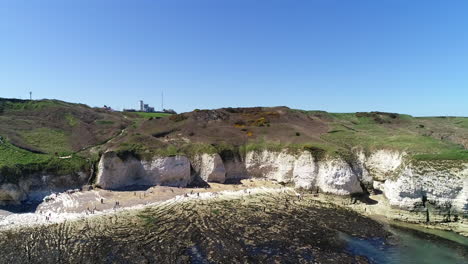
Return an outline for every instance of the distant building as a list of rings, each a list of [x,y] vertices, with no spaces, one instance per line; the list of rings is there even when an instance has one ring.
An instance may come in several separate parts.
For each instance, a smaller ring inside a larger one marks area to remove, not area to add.
[[[140,100],[140,108],[139,110],[131,109],[123,109],[124,112],[139,112],[158,113],[168,113],[173,114],[177,113],[173,110],[171,109],[163,109],[163,111],[155,111],[155,108],[150,106],[149,104],[145,104],[143,100]]]
[[[155,111],[154,107],[149,106],[149,104],[144,104],[143,100],[140,100],[140,111],[143,112],[155,112]]]

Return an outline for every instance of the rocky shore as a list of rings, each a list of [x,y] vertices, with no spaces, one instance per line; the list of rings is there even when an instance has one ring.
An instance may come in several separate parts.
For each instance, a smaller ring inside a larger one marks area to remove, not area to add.
[[[229,191],[215,195],[206,192],[197,197],[180,197],[161,203],[132,210],[127,210],[69,221],[62,221],[47,225],[38,225],[0,231],[0,249],[5,253],[0,256],[0,261],[11,263],[64,263],[100,263],[104,262],[121,263],[127,262],[138,263],[226,263],[265,262],[370,263],[365,257],[346,252],[346,244],[340,239],[339,234],[343,233],[360,238],[376,238],[385,243],[390,235],[379,223],[349,210],[314,200],[297,194],[289,188],[265,189],[259,188],[233,192]]]

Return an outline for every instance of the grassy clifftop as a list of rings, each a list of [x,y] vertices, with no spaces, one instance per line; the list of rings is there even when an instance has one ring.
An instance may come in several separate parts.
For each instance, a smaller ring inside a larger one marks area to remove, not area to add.
[[[108,147],[124,151],[128,150],[149,155],[188,154],[195,152],[218,152],[224,149],[253,150],[268,149],[272,150],[289,149],[294,151],[301,149],[318,149],[331,153],[348,153],[356,147],[369,151],[377,149],[390,149],[407,152],[419,160],[468,160],[468,118],[460,117],[415,117],[392,113],[373,112],[367,113],[329,113],[321,111],[306,111],[290,109],[286,107],[259,108],[229,108],[213,110],[200,110],[158,119],[149,119],[139,124],[139,126],[129,130],[126,136]]]

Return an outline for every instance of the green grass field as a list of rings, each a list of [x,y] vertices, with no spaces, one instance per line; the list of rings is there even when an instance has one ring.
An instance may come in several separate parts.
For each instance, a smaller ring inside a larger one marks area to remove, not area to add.
[[[52,153],[52,154],[56,152],[61,153],[67,153],[72,152],[70,144],[69,136],[64,132],[60,130],[56,130],[48,128],[38,128],[33,130],[23,131],[21,134],[26,143],[30,145],[38,148],[48,153]]]
[[[164,117],[172,115],[173,114],[165,113],[155,113],[139,112],[134,112],[137,114],[141,117],[145,118],[156,117]]]
[[[58,156],[47,154],[39,154],[24,150],[14,146],[2,139],[0,142],[0,173],[6,177],[9,182],[15,182],[19,176],[23,175],[24,173],[41,171],[49,173],[53,173],[61,175],[78,172],[89,167],[89,162],[84,158],[74,155],[69,158],[59,158]]]
[[[456,117],[430,117],[418,118],[407,115],[398,115],[397,117],[390,115],[374,115],[367,113],[325,113],[328,117],[332,117],[333,121],[330,122],[331,130],[326,134],[320,137],[329,143],[349,149],[358,146],[368,150],[383,148],[405,151],[414,155],[413,157],[418,160],[468,160],[468,151],[464,150],[462,146],[451,141],[437,138],[429,135],[435,133],[439,133],[442,135],[452,135],[456,133],[463,134],[463,130],[466,129],[468,118]]]

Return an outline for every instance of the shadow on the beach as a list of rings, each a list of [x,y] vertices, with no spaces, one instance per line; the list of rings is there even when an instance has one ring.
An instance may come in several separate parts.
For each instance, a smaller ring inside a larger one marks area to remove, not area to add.
[[[362,203],[369,205],[373,205],[378,204],[378,201],[373,199],[368,196],[370,195],[364,194],[366,195],[359,194],[361,195],[353,195],[354,198]]]
[[[145,191],[152,187],[155,187],[152,185],[130,185],[132,186],[128,186],[119,188],[113,188],[108,190],[115,191],[122,191],[120,192],[127,191]]]
[[[32,201],[28,201],[17,205],[0,205],[0,210],[9,211],[7,212],[14,213],[33,213],[35,212],[37,208],[41,203],[40,201],[30,202]]]

